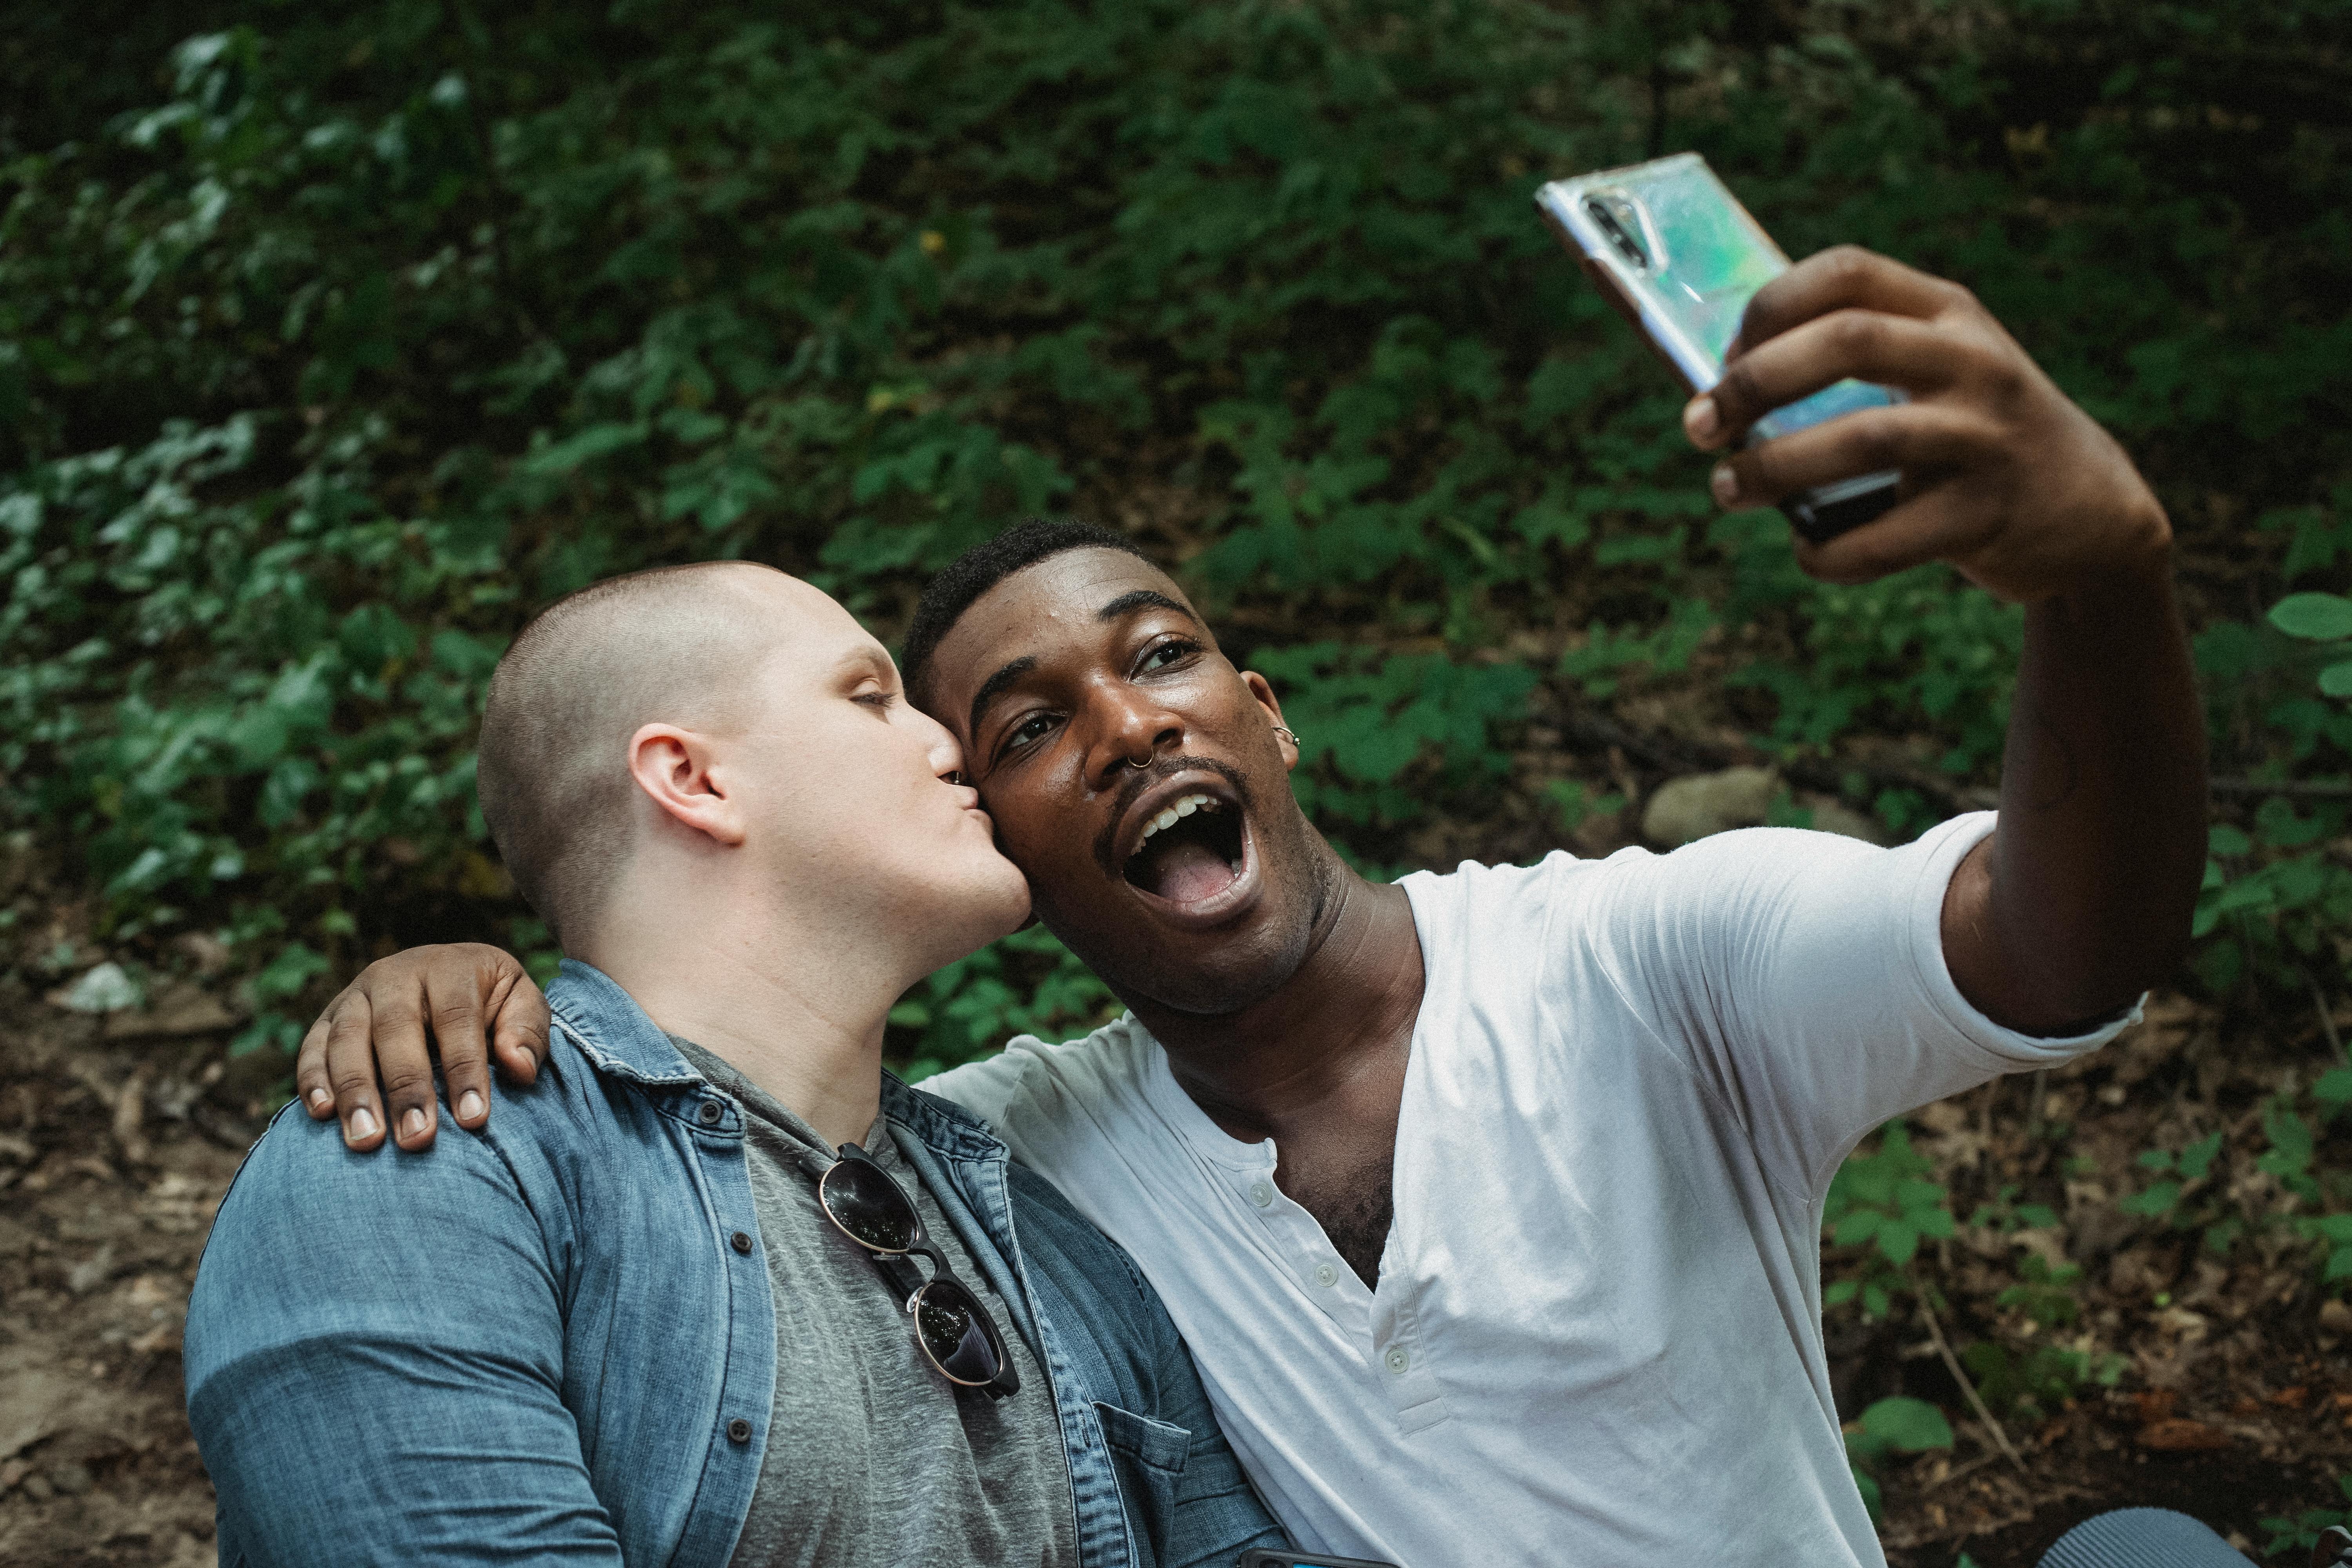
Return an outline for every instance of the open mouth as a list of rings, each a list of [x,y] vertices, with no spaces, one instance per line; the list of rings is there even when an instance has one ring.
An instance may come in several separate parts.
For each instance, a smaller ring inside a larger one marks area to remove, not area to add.
[[[1181,905],[1196,904],[1227,891],[1242,874],[1244,859],[1243,827],[1239,810],[1203,791],[1183,793],[1160,809],[1144,826],[1138,846],[1126,860],[1122,874],[1129,883],[1151,895]]]

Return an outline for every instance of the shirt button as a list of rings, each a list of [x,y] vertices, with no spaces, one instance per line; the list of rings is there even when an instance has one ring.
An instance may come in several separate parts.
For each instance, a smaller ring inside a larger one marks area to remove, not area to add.
[[[723,1114],[720,1106],[714,1100],[706,1100],[700,1105],[697,1112],[698,1120],[702,1125],[708,1127],[717,1125]]]
[[[752,1251],[753,1244],[751,1237],[746,1232],[739,1230],[732,1234],[730,1239],[731,1247],[738,1254],[748,1255]]]
[[[1247,1193],[1253,1204],[1262,1208],[1269,1206],[1273,1200],[1274,1193],[1271,1184],[1262,1179],[1252,1184]]]
[[[1385,1364],[1391,1373],[1401,1374],[1407,1371],[1410,1364],[1409,1353],[1402,1347],[1394,1347],[1388,1352],[1385,1358]]]
[[[747,1419],[737,1417],[730,1421],[727,1427],[727,1435],[730,1441],[740,1445],[747,1443],[751,1436],[751,1425]]]
[[[1315,1279],[1318,1285],[1328,1288],[1334,1285],[1338,1277],[1337,1270],[1334,1266],[1327,1263],[1318,1266],[1315,1271]]]

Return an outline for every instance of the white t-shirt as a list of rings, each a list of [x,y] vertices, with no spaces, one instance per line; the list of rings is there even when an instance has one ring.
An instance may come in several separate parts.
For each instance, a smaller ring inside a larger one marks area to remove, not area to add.
[[[1225,1433],[1270,1506],[1302,1549],[1427,1568],[1542,1563],[1640,1568],[1703,1557],[1815,1565],[1884,1562],[1844,1459],[1822,1340],[1819,1271],[1822,1205],[1830,1178],[1858,1140],[1888,1118],[2006,1072],[2049,1066],[2105,1041],[2123,1023],[2074,1040],[2035,1040],[1994,1025],[1959,995],[1942,958],[1939,907],[1957,862],[1993,825],[1984,813],[1948,823],[1898,850],[1787,828],[1725,833],[1663,857],[1642,851],[1404,878],[1427,974],[1404,1085],[1394,1164],[1395,1216],[1375,1291],[1365,1289],[1309,1215],[1276,1188],[1276,1147],[1229,1138],[1174,1083],[1162,1049],[1131,1016],[1060,1047],[1029,1039],[925,1083],[996,1123],[1013,1150],[1138,1259],[1190,1343]]]

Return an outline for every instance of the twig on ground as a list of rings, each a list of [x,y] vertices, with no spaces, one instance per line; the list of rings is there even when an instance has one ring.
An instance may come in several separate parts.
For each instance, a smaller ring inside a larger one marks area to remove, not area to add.
[[[1989,1450],[1975,1458],[1953,1467],[1941,1477],[1922,1486],[1919,1489],[1923,1494],[1966,1476],[2003,1457],[2000,1450]]]
[[[2023,1475],[2028,1468],[2011,1443],[2004,1429],[1987,1406],[1949,1346],[1925,1293],[1916,1293],[1922,1319],[1939,1356],[2000,1451]]]
[[[2339,1061],[2352,1061],[2352,1057],[2347,1057],[2344,1042],[2334,1021],[2329,1002],[2315,977],[2306,969],[2303,973],[2313,998],[2324,1035],[2332,1051]]]

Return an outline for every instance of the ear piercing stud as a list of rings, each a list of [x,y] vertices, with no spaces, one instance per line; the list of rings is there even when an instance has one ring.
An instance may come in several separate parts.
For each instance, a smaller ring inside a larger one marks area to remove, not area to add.
[[[1277,725],[1273,727],[1275,733],[1288,736],[1295,749],[1300,746],[1300,741],[1298,735],[1293,731],[1285,726]]]

